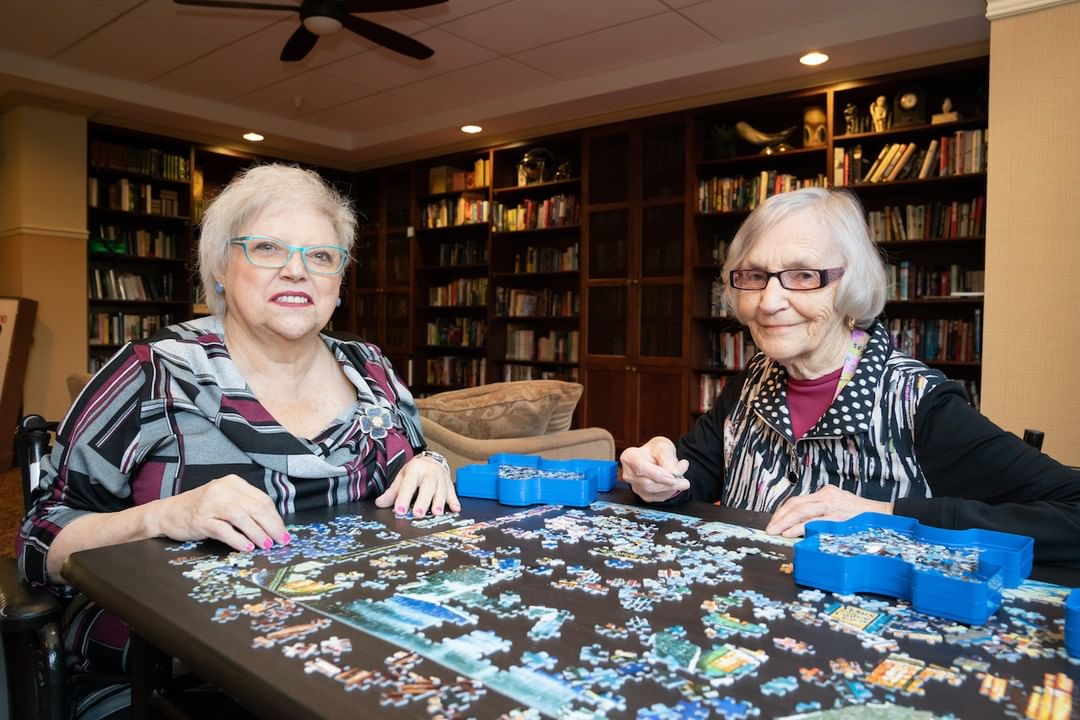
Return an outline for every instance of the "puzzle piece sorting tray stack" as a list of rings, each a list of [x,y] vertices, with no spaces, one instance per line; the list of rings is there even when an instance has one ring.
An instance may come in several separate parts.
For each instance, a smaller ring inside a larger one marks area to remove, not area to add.
[[[1065,605],[1065,639],[1066,653],[1075,658],[1080,658],[1080,589],[1075,589],[1070,592]]]
[[[505,505],[522,506],[537,504],[548,504],[584,507],[595,501],[597,492],[609,492],[616,482],[617,462],[589,459],[551,460],[536,456],[502,453],[490,457],[487,464],[470,465],[459,468],[457,472],[456,491],[459,496],[494,499]]]
[[[1001,587],[1015,587],[1030,575],[1034,541],[1031,537],[986,530],[949,530],[923,526],[915,519],[875,513],[864,513],[844,522],[812,521],[806,525],[806,538],[794,546],[794,578],[796,583],[842,593],[871,592],[909,600],[916,611],[980,626],[1001,606]]]

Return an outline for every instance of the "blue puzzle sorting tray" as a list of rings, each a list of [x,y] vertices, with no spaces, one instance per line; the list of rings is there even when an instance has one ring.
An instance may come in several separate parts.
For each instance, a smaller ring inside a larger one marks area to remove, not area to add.
[[[975,625],[983,624],[1001,605],[1001,587],[1015,587],[1028,577],[1031,570],[1034,540],[1030,537],[986,530],[949,530],[923,526],[915,519],[875,513],[864,513],[844,522],[814,521],[806,524],[806,538],[794,546],[794,578],[796,583],[840,593],[871,592],[909,600],[916,611]]]
[[[1073,657],[1080,657],[1080,590],[1075,589],[1070,592],[1065,607],[1065,640],[1066,652]]]
[[[589,505],[595,500],[597,493],[610,491],[616,482],[617,462],[587,459],[551,460],[536,456],[503,453],[491,456],[487,464],[467,465],[457,470],[456,492],[459,496],[495,499],[505,505],[520,506],[536,504],[554,504],[580,507]]]

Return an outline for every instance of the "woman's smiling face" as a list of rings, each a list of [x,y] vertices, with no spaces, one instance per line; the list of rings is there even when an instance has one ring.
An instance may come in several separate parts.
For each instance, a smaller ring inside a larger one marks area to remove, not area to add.
[[[315,335],[326,325],[335,309],[342,278],[341,272],[331,275],[312,274],[304,265],[300,253],[296,251],[284,267],[274,269],[255,266],[246,260],[243,247],[234,244],[231,249],[225,277],[221,279],[225,287],[230,321],[240,323],[249,334],[257,336],[269,333],[283,338],[296,340],[308,335]],[[294,246],[339,245],[330,218],[310,208],[291,207],[281,210],[270,209],[257,216],[244,230],[243,235],[275,238]]]
[[[843,363],[850,335],[844,318],[835,309],[837,282],[832,282],[818,290],[792,291],[782,287],[777,277],[771,277],[763,290],[736,290],[736,314],[748,327],[757,347],[769,357],[780,363],[796,378],[815,378],[838,369]],[[788,215],[757,238],[739,269],[754,269],[772,272],[799,268],[822,269],[842,267],[844,258],[812,211],[802,210]]]

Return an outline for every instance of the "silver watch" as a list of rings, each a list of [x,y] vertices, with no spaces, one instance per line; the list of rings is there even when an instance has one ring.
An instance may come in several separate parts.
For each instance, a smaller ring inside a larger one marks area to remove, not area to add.
[[[450,464],[445,456],[435,451],[425,449],[417,454],[416,457],[424,457],[432,459],[438,463],[452,476]]]

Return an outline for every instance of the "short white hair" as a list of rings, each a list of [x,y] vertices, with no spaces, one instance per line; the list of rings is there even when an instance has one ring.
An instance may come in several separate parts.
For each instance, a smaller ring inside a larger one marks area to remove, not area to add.
[[[229,241],[240,234],[251,221],[270,208],[278,211],[299,208],[308,208],[324,214],[332,224],[337,241],[351,257],[358,222],[351,200],[332,186],[315,171],[284,163],[274,163],[254,166],[237,175],[208,206],[201,222],[198,261],[200,279],[207,304],[212,314],[223,317],[228,309],[225,295],[214,290],[218,278],[224,276],[229,260]]]
[[[730,286],[730,272],[740,268],[759,238],[792,213],[806,211],[812,213],[834,243],[842,258],[844,273],[839,281],[834,303],[836,310],[845,317],[853,318],[857,327],[868,328],[884,309],[888,286],[888,278],[882,253],[870,239],[864,211],[857,198],[848,191],[819,188],[807,188],[772,196],[754,210],[742,224],[729,247],[722,271],[725,304],[737,316],[736,290]]]

